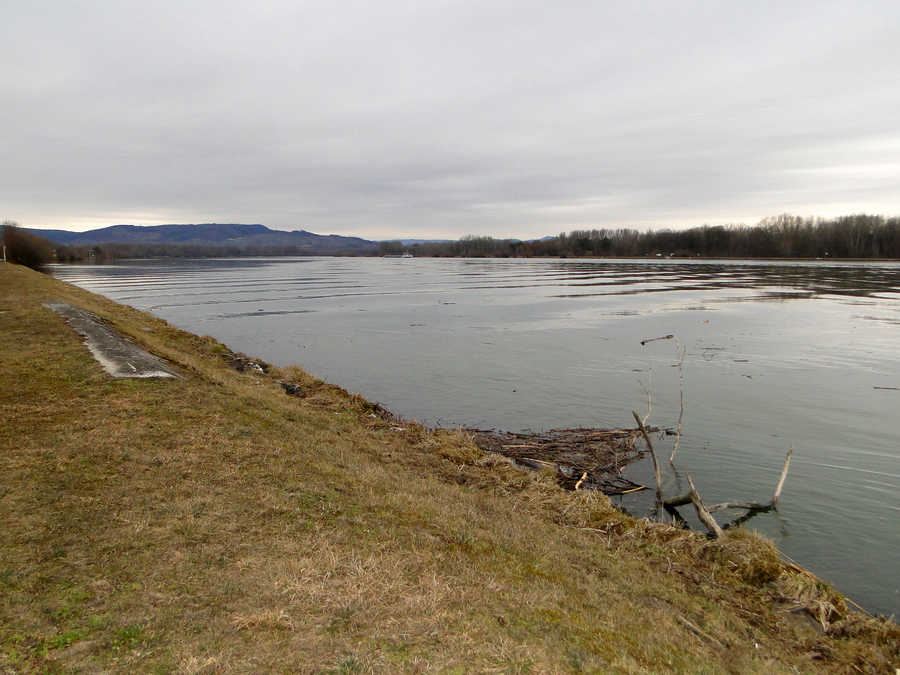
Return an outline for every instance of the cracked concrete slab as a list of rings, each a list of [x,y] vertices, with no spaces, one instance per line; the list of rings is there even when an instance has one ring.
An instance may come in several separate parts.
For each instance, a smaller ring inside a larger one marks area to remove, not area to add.
[[[118,378],[163,378],[178,377],[177,373],[157,357],[139,347],[106,325],[94,314],[61,301],[53,301],[44,304],[50,309],[61,315],[76,332],[83,336],[86,345],[94,357],[111,376]]]

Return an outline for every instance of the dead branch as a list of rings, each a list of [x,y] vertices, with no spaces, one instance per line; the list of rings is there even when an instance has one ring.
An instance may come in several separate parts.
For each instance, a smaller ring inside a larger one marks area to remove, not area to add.
[[[708,509],[711,513],[726,509],[745,509],[751,511],[766,511],[772,509],[772,503],[741,502],[726,502],[709,506]]]
[[[679,354],[679,360],[678,364],[680,388],[680,411],[676,431],[676,437],[674,443],[672,452],[670,456],[670,464],[674,463],[674,458],[679,447],[683,421],[684,409],[684,360],[686,352],[686,347],[681,345],[676,338],[676,343]]]
[[[652,338],[641,340],[640,343],[643,346],[649,343],[657,341],[672,339],[674,338],[674,334],[668,334],[668,335]]]
[[[725,509],[745,509],[749,511],[767,511],[776,508],[788,471],[793,451],[792,447],[787,453],[784,465],[776,488],[771,501],[767,503],[749,502],[727,502],[710,506],[707,510],[714,512]]]
[[[649,450],[652,459],[656,484],[656,495],[658,501],[662,501],[662,485],[660,469],[651,440],[647,432],[643,422],[636,411],[632,411],[635,420]]]
[[[682,506],[691,503],[691,496],[689,492],[687,494],[677,497],[665,500],[663,501],[664,506],[673,507]]]
[[[583,473],[581,477],[576,483],[574,488],[576,491],[580,489],[582,485],[587,478],[588,474],[587,471],[583,472]]]
[[[647,395],[647,412],[643,419],[643,423],[646,424],[652,412],[652,381],[653,369],[651,365],[648,371],[648,381],[647,386],[645,390]]]
[[[786,458],[780,478],[773,496],[772,503],[773,508],[777,505],[788,471],[793,451],[793,447],[791,447],[788,452]]]
[[[691,500],[694,505],[695,509],[700,520],[710,531],[717,539],[725,535],[722,529],[708,511],[694,485],[691,476],[688,474],[687,479],[691,489],[690,494]]]
[[[724,648],[721,642],[712,636],[708,634],[679,614],[676,614],[676,619],[684,626],[699,637],[713,645],[723,650]]]

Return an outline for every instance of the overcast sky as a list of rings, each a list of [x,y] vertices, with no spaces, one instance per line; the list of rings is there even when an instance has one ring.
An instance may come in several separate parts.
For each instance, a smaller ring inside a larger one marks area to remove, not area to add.
[[[83,230],[116,223],[253,222],[283,228],[371,237],[539,236],[583,226],[684,226],[705,223],[754,222],[777,213],[830,216],[858,211],[900,215],[900,2],[690,2],[548,2],[480,0],[476,2],[248,2],[56,1],[2,2],[0,77],[0,217],[29,226]]]

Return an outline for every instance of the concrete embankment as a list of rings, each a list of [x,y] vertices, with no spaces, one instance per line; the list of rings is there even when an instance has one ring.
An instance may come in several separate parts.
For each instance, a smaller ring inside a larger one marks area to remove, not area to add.
[[[159,377],[176,377],[175,372],[160,359],[126,339],[103,322],[94,314],[61,301],[56,300],[45,303],[47,307],[66,319],[67,323],[84,338],[85,344],[90,352],[107,373],[114,377],[148,378]]]

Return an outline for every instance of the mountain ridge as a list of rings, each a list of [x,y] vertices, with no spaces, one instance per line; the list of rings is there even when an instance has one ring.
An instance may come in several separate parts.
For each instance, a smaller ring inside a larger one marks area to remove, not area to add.
[[[377,249],[377,242],[361,238],[330,234],[323,235],[303,230],[274,230],[261,224],[217,223],[197,224],[169,224],[145,226],[120,224],[80,232],[52,229],[27,228],[28,232],[41,236],[58,244],[70,246],[91,246],[109,244],[145,245],[150,244],[256,247],[277,246],[293,246],[313,252],[350,251],[361,253]]]

